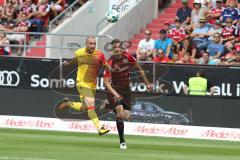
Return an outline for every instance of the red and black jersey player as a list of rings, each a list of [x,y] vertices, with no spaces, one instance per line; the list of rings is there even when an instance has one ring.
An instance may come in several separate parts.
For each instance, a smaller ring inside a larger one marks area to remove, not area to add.
[[[147,79],[143,70],[132,55],[121,50],[121,41],[118,39],[114,39],[111,43],[113,50],[113,54],[108,61],[108,64],[116,71],[112,72],[105,71],[104,76],[104,82],[107,92],[108,101],[111,108],[116,114],[116,123],[119,135],[120,143],[120,148],[122,149],[126,149],[127,147],[124,138],[124,119],[130,119],[131,103],[131,96],[129,84],[130,84],[130,69],[133,67],[137,70],[140,75],[140,76],[147,87],[148,91],[154,89]]]

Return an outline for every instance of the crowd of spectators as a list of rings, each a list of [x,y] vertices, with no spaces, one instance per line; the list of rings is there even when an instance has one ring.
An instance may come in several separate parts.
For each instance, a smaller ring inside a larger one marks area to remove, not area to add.
[[[4,47],[3,45],[8,44],[13,44],[22,45],[29,42],[29,37],[37,40],[42,36],[38,35],[29,36],[24,34],[16,33],[14,32],[44,32],[47,28],[50,20],[54,19],[57,15],[63,11],[67,5],[69,5],[74,1],[66,0],[0,0],[0,46],[1,44],[0,51],[0,55],[10,55],[13,50],[8,47]],[[17,55],[23,55],[23,47],[17,47],[16,50]],[[79,0],[79,5],[82,5],[88,1],[86,0]],[[5,31],[5,34],[1,33]]]
[[[182,0],[182,7],[177,10],[176,16],[174,24],[170,24],[167,20],[165,24],[165,28],[159,31],[159,39],[153,40],[151,37],[151,30],[145,30],[145,38],[139,42],[138,48],[136,52],[137,60],[142,61],[150,61],[166,63],[198,64],[219,65],[240,65],[240,33],[239,35],[240,27],[240,5],[238,6],[236,0],[229,0],[225,2],[218,0],[211,1],[207,0],[194,0],[193,4],[193,8],[189,7],[188,0]]]
[[[25,34],[18,34],[14,32],[29,32],[27,31],[36,32],[43,32],[45,27],[48,25],[49,20],[53,18],[64,9],[64,0],[53,0],[49,1],[45,0],[37,0],[39,1],[27,0],[22,1],[14,0],[3,0],[0,5],[0,31],[8,32],[10,33],[2,34],[0,35],[4,37],[0,43],[1,45],[10,43],[22,45],[28,40]],[[8,47],[1,47],[0,55],[7,55],[11,54],[11,49]],[[23,49],[21,47],[17,47],[17,55],[21,55],[23,53]],[[34,35],[35,40],[41,37],[38,35]]]

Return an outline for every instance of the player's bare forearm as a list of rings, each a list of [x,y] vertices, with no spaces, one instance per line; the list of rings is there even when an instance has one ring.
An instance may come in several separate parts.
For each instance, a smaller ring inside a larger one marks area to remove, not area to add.
[[[118,67],[112,68],[110,65],[106,64],[104,65],[104,69],[112,73],[115,72],[116,72],[121,68]]]
[[[148,81],[142,68],[139,64],[135,64],[135,68],[138,70],[139,74],[141,77],[143,81],[146,85],[150,85],[150,82]]]
[[[121,97],[111,85],[110,80],[108,77],[104,77],[104,84],[107,90],[113,95],[114,95],[115,98],[117,98]]]
[[[153,86],[148,80],[145,75],[144,71],[143,70],[139,64],[135,64],[135,66],[137,69],[142,79],[146,86],[148,91],[152,91],[153,90]]]
[[[105,70],[111,72],[112,72],[112,67],[110,65],[106,64],[105,63],[104,68]]]
[[[112,73],[113,72],[117,71],[119,69],[115,68],[117,69],[112,68],[109,64],[106,63],[104,66],[104,69],[107,71]]]
[[[64,60],[63,65],[67,67],[75,65],[77,63],[75,58],[69,61],[65,61]]]

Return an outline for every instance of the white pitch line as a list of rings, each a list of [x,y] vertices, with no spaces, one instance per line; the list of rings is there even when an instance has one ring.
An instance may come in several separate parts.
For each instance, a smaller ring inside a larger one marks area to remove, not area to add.
[[[42,158],[38,158],[24,157],[20,157],[22,158],[18,157],[14,157],[0,156],[0,160],[57,160],[55,159]]]

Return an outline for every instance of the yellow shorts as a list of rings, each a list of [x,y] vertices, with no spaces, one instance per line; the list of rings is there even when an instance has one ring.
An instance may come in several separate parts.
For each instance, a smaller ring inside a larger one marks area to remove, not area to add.
[[[80,100],[82,97],[89,97],[94,98],[96,93],[96,88],[92,88],[81,86],[77,86],[77,89],[80,96]]]

